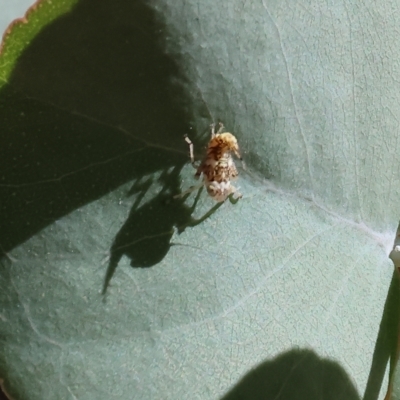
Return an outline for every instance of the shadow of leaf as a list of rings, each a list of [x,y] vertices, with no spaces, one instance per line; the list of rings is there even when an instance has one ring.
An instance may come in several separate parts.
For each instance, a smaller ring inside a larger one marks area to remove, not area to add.
[[[163,27],[145,1],[115,0],[81,0],[72,10],[44,28],[26,48],[17,63],[9,81],[0,91],[0,118],[2,129],[0,140],[0,245],[3,252],[7,252],[59,218],[82,206],[103,196],[124,183],[161,170],[183,165],[187,160],[187,151],[182,139],[190,124],[187,102],[179,82],[183,81],[178,64],[165,53],[162,41]]]
[[[337,362],[327,359],[320,358],[315,352],[305,349],[295,349],[282,354],[271,361],[265,361],[250,372],[220,400],[302,400],[306,399],[321,400],[356,400],[360,399],[354,386],[344,370]]]

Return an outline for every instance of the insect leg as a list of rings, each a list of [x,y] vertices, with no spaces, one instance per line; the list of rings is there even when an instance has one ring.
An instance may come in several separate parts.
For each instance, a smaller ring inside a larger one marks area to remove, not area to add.
[[[215,133],[215,123],[213,123],[210,125],[211,133],[211,138],[214,138],[216,134]]]
[[[194,153],[194,147],[193,143],[187,135],[184,135],[184,139],[189,146],[189,149],[191,162],[194,168],[198,168],[195,166]]]
[[[193,186],[190,187],[190,188],[183,192],[177,195],[173,196],[173,198],[179,198],[183,197],[187,194],[189,194],[196,190],[200,189],[203,185],[203,182],[200,183],[200,184]]]
[[[217,132],[217,134],[218,134],[222,133],[225,127],[224,126],[222,122],[219,122],[219,128]]]
[[[235,204],[242,198],[242,194],[238,191],[238,189],[233,186],[231,186],[231,192],[228,197],[228,198],[231,203],[231,204]]]
[[[187,226],[191,227],[194,227],[198,225],[207,219],[219,209],[224,203],[225,202],[219,202],[215,205],[207,212],[200,218],[196,219],[192,218],[189,224],[186,225],[187,228]]]

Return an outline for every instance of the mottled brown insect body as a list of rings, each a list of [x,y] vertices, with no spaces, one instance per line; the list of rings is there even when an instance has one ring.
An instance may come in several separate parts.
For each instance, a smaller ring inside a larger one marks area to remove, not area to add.
[[[238,175],[236,167],[233,161],[231,156],[224,154],[217,160],[209,158],[210,159],[205,159],[198,169],[197,168],[196,177],[200,177],[201,173],[206,177],[208,181],[215,181],[220,182],[228,180],[235,179]]]
[[[195,177],[198,178],[203,174],[203,183],[206,187],[208,194],[214,199],[219,202],[225,201],[231,194],[236,193],[236,200],[242,196],[230,182],[238,176],[238,172],[234,163],[231,153],[233,153],[240,159],[239,147],[236,139],[234,135],[228,132],[222,133],[224,126],[220,122],[220,127],[217,133],[215,133],[215,125],[211,124],[211,138],[208,144],[206,156],[198,167],[194,165],[193,144],[187,136],[185,138],[190,147],[190,152],[191,160],[196,169]]]
[[[202,173],[206,175],[209,181],[217,180],[218,181],[235,178],[238,175],[236,167],[231,156],[231,152],[234,152],[239,159],[241,158],[237,141],[235,137],[230,133],[217,133],[216,135],[212,129],[212,137],[207,148],[207,155],[197,169],[196,177],[199,177]],[[220,130],[223,129],[222,123]]]
[[[234,135],[228,132],[224,133],[218,133],[217,134],[213,133],[213,135],[208,145],[207,153],[207,157],[213,158],[217,160],[221,158],[226,153],[234,152],[239,159],[242,159],[239,153],[239,149],[238,145],[237,140]],[[223,124],[220,129],[223,128]]]

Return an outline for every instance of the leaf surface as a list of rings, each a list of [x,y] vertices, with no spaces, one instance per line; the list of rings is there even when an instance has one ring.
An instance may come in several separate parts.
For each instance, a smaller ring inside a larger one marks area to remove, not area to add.
[[[265,1],[245,5],[237,0],[223,6],[214,2],[158,1],[151,5],[145,2],[82,0],[52,22],[45,18],[28,41],[22,42],[15,27],[4,43],[11,47],[25,44],[12,54],[2,51],[0,69],[4,82],[0,95],[0,117],[2,121],[0,195],[0,242],[4,254],[0,282],[0,372],[7,392],[17,399],[115,398],[156,399],[274,398],[357,399],[374,399],[385,390],[383,381],[390,350],[387,339],[382,339],[393,266],[388,258],[398,220],[399,171],[397,130],[399,114],[397,61],[392,55],[399,49],[396,13],[382,5],[379,13],[369,13],[366,5],[305,6]],[[236,205],[225,203],[200,225],[195,222],[215,205],[204,193],[181,199],[172,197],[195,183],[182,134],[189,133],[199,155],[208,137],[208,124],[219,119],[237,136],[246,162],[237,183],[244,196]],[[114,271],[105,297],[100,296],[107,269]],[[43,13],[59,2],[43,3]],[[36,9],[25,26],[35,25]]]

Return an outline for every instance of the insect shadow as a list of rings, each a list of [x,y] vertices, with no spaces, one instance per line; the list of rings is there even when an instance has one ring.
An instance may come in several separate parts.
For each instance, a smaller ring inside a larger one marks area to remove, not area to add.
[[[192,216],[204,187],[199,188],[191,207],[185,203],[190,193],[175,198],[172,196],[180,191],[180,180],[179,176],[180,168],[176,167],[170,172],[163,172],[159,179],[163,187],[156,196],[145,204],[139,206],[142,200],[153,183],[153,178],[143,181],[136,181],[127,195],[139,194],[133,205],[128,218],[117,234],[110,249],[110,256],[102,292],[104,296],[121,258],[125,255],[130,258],[132,268],[147,268],[156,265],[165,257],[173,243],[171,241],[175,228],[180,235],[187,227],[193,227],[201,223],[214,213],[223,203],[218,203],[200,218],[196,219]]]

